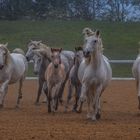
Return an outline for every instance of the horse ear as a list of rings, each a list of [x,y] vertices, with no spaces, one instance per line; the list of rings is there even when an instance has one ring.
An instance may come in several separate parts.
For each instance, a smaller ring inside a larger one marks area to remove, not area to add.
[[[75,47],[75,51],[77,51],[77,47]]]
[[[4,46],[7,48],[8,44],[8,41]]]
[[[60,48],[59,52],[63,51],[62,50],[62,48]]]
[[[41,45],[39,44],[42,43],[41,39],[40,41],[37,42],[37,45]]]
[[[78,49],[78,51],[83,50],[82,46],[79,46]]]
[[[99,37],[100,35],[100,31],[98,29],[96,32],[96,36]]]
[[[52,54],[54,50],[52,47],[51,50]]]

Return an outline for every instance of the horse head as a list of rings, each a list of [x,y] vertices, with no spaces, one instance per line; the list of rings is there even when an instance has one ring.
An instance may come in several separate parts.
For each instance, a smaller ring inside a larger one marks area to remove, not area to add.
[[[87,27],[83,29],[82,34],[83,34],[85,38],[95,34],[95,32],[91,29]]]
[[[37,75],[39,73],[42,62],[42,58],[43,59],[40,53],[36,50],[35,49],[34,54],[32,59],[34,63],[34,70],[33,70],[35,75]]]
[[[59,64],[61,64],[61,58],[60,54],[62,50],[62,48],[51,48],[51,60],[55,68],[58,68]]]
[[[9,52],[7,48],[8,44],[8,43],[4,44],[0,44],[0,69],[2,70],[4,66],[8,63],[8,56]]]
[[[83,57],[83,51],[82,53],[83,49],[80,45],[79,47],[75,47],[75,53],[74,60],[74,64],[79,64],[81,61]]]
[[[85,38],[84,46],[83,49],[83,53],[85,57],[88,57],[92,54],[98,50],[103,50],[101,49],[102,47],[102,42],[100,37],[100,33],[99,30],[97,30],[94,35],[89,36]]]
[[[27,61],[33,60],[32,59],[34,54],[33,53],[34,50],[39,49],[42,41],[33,41],[31,40],[28,44],[28,46],[27,44],[28,49],[26,53],[26,57]]]

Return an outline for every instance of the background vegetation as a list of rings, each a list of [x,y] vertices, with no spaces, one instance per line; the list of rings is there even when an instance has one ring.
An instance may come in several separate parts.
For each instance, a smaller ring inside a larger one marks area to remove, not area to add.
[[[51,20],[35,21],[31,21],[20,20],[16,21],[0,21],[0,43],[4,43],[8,42],[9,44],[9,48],[12,52],[13,49],[18,47],[24,49],[25,52],[27,49],[27,45],[30,40],[41,40],[45,43],[52,47],[61,47],[64,49],[70,50],[74,50],[74,47],[78,46],[83,44],[83,38],[82,31],[84,27],[89,27],[93,29],[99,29],[101,32],[101,36],[103,40],[104,48],[104,54],[110,59],[135,59],[138,53],[138,49],[139,47],[138,43],[140,40],[140,23],[132,23],[126,22],[128,23],[112,22],[94,21],[74,20],[70,21],[60,20]],[[132,76],[131,71],[131,64],[111,64],[113,68],[113,76],[120,76],[127,77]],[[29,74],[33,76],[31,68]]]
[[[48,19],[50,18],[70,20],[71,19],[75,19],[98,20],[121,21],[140,21],[140,1],[138,0],[0,0],[0,19],[6,19],[10,20],[21,19]]]

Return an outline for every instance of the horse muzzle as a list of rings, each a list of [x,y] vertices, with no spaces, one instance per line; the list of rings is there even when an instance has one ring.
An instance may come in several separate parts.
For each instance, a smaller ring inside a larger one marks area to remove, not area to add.
[[[26,59],[29,63],[30,60],[28,56],[26,56]]]
[[[54,67],[57,68],[58,68],[58,64],[55,64]]]
[[[83,51],[84,58],[85,56],[86,58],[90,56],[90,52],[88,51]]]

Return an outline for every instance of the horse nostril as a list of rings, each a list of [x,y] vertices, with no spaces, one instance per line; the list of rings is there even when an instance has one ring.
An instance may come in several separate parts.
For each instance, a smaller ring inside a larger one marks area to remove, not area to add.
[[[84,51],[83,53],[85,57],[88,57],[90,53],[89,51]]]
[[[55,64],[54,67],[57,68],[58,68],[58,64]]]
[[[27,61],[29,61],[29,57],[27,55],[26,57]]]

